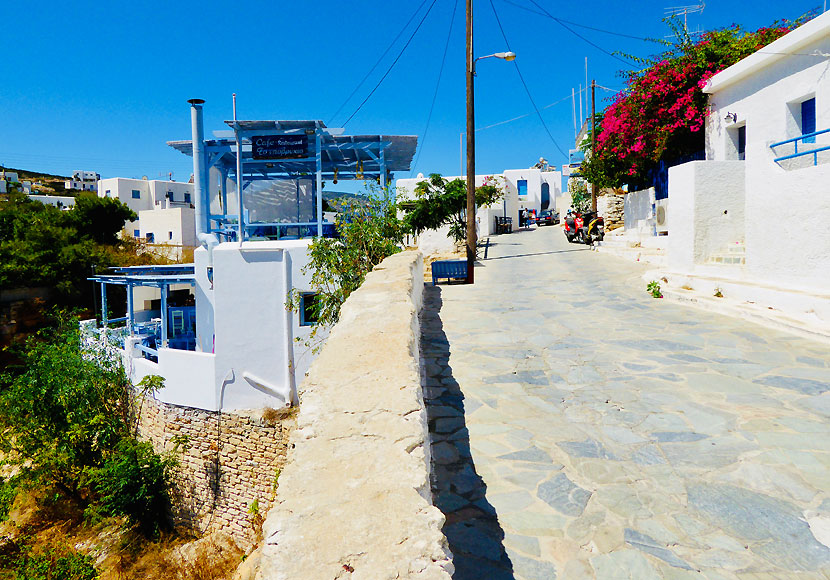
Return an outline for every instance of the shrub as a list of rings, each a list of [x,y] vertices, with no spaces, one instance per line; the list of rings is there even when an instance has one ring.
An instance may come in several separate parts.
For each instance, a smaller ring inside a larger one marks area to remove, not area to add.
[[[15,566],[16,580],[95,580],[99,577],[98,572],[94,567],[92,558],[65,546],[52,546],[32,551],[26,550],[18,559]]]
[[[164,457],[155,453],[150,443],[138,441],[130,437],[124,437],[106,458],[102,467],[94,471],[91,476],[93,487],[99,497],[99,505],[106,515],[124,515],[147,535],[155,534],[159,528],[167,527],[170,501],[168,490],[172,470],[175,464],[171,457]]]

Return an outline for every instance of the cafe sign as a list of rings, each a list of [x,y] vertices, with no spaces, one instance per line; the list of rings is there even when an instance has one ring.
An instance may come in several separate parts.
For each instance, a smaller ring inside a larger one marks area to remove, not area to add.
[[[255,136],[251,138],[252,142],[252,157],[259,160],[303,158],[308,156],[308,136],[303,134],[293,135],[273,135]]]

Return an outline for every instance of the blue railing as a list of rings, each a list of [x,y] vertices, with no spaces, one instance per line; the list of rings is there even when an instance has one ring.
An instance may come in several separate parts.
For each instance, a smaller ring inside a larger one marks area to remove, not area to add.
[[[786,160],[812,154],[814,158],[813,166],[817,165],[817,153],[830,150],[830,146],[821,147],[799,152],[798,147],[799,141],[813,143],[815,142],[815,137],[822,134],[830,133],[830,129],[825,129],[820,131],[804,134],[797,137],[774,143],[770,145],[771,149],[794,142],[795,153],[774,158],[775,163]]]

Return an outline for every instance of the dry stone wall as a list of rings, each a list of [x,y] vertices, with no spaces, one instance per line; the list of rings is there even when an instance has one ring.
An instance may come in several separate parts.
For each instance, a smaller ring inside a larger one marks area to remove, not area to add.
[[[611,231],[619,228],[624,227],[624,195],[620,195],[614,189],[603,189],[597,199],[597,207],[599,215],[603,217],[606,231]]]
[[[220,413],[167,404],[146,396],[141,406],[139,433],[142,438],[150,441],[158,452],[173,451],[179,461],[174,498],[174,519],[176,524],[186,526],[201,534],[220,532],[228,534],[243,548],[248,548],[256,541],[262,521],[274,498],[276,477],[285,464],[289,434],[296,422],[293,414],[284,415],[271,410],[239,414]]]
[[[265,541],[261,554],[257,553],[257,580],[304,580],[412,578],[449,580],[453,568],[446,539],[441,531],[445,516],[431,504],[427,423],[421,383],[418,316],[423,296],[423,258],[418,251],[407,251],[387,258],[369,274],[360,289],[352,294],[342,308],[341,316],[300,389],[300,410],[288,462],[280,478],[276,502],[268,515],[263,530]]]

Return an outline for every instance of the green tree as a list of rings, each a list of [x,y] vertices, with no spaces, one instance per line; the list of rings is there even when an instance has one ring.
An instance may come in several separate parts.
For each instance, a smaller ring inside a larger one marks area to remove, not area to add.
[[[450,235],[457,243],[466,239],[466,223],[467,187],[466,182],[460,179],[448,181],[439,174],[431,174],[427,180],[419,182],[415,189],[416,199],[399,204],[404,214],[403,221],[406,231],[416,234],[448,225]],[[504,195],[504,188],[495,178],[487,176],[483,185],[475,189],[475,202],[478,207],[488,206],[502,199]]]
[[[70,222],[82,238],[88,238],[97,243],[112,245],[118,243],[118,234],[124,227],[125,222],[136,220],[138,216],[134,211],[117,199],[92,195],[82,195],[77,197],[74,207],[65,213],[68,217]]]
[[[332,326],[339,318],[340,308],[350,294],[361,285],[367,273],[385,258],[400,251],[404,236],[404,229],[397,217],[396,206],[389,190],[379,191],[370,191],[366,201],[352,201],[337,215],[336,224],[337,238],[316,238],[309,246],[309,262],[302,271],[311,273],[311,287],[316,296],[311,307],[311,314],[316,318],[317,324],[312,332],[312,341],[316,338],[318,329]],[[302,293],[295,289],[288,296],[286,306],[297,313],[302,307]]]

